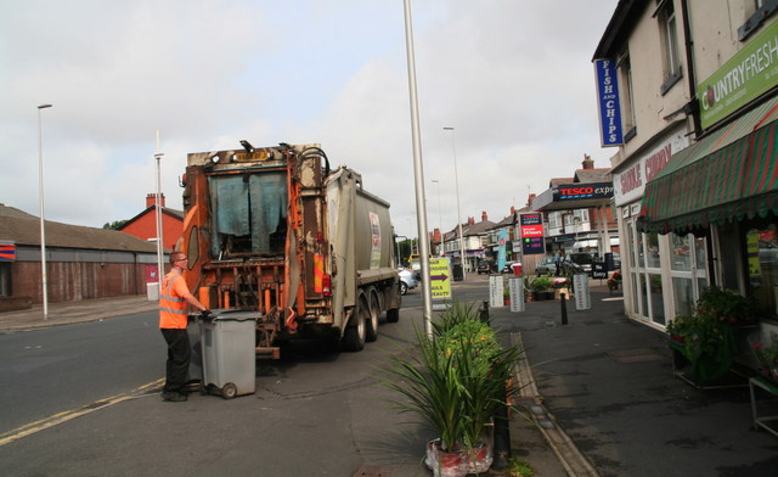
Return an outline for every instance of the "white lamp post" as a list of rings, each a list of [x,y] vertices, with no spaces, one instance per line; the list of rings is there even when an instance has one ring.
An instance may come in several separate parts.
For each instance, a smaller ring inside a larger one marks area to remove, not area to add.
[[[48,307],[46,257],[45,241],[44,208],[44,199],[43,164],[42,151],[42,129],[41,110],[51,108],[52,104],[43,104],[38,106],[37,105],[38,113],[39,145],[38,166],[39,164],[39,203],[40,225],[41,268],[42,282],[43,317],[45,321],[48,319]]]
[[[411,116],[415,187],[417,219],[422,280],[422,286],[424,305],[424,315],[425,333],[431,339],[433,335],[431,320],[432,309],[429,264],[429,247],[427,227],[422,157],[417,94],[411,11],[410,0],[404,0],[404,14],[406,49],[406,55],[408,71],[409,93]]]
[[[457,203],[457,216],[458,230],[460,245],[460,252],[463,277],[464,281],[466,278],[466,252],[461,221],[460,196],[458,182],[458,171],[455,144],[455,128],[447,126],[442,130],[451,131],[452,145],[452,149],[454,162]]]

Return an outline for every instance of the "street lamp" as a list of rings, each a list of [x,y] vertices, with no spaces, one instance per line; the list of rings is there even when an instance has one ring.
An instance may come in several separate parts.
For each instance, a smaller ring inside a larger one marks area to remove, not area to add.
[[[45,231],[44,220],[44,194],[42,146],[42,129],[41,110],[51,108],[52,104],[43,104],[37,106],[38,112],[39,152],[38,156],[39,174],[39,203],[40,225],[41,268],[42,280],[43,317],[45,321],[48,319],[47,273],[46,268]]]
[[[417,95],[412,25],[410,0],[404,0],[404,18],[410,106],[411,116],[413,155],[417,219],[422,279],[422,287],[424,303],[424,316],[425,332],[429,340],[433,338],[431,319],[432,309],[429,264],[429,250],[425,201],[423,170]]]
[[[440,184],[439,180],[433,179],[430,181],[436,185],[437,191],[439,223],[438,228],[439,232],[441,236],[439,247],[439,255],[443,257],[443,244],[442,215],[441,211],[440,190]]]
[[[461,220],[460,197],[458,182],[458,173],[455,144],[455,128],[453,127],[447,126],[442,129],[446,131],[451,131],[452,145],[452,149],[454,162],[457,203],[457,218],[458,230],[460,245],[460,252],[463,277],[464,281],[466,278],[466,252],[464,240]]]
[[[164,156],[164,153],[159,152],[160,147],[159,134],[159,129],[156,132],[156,153],[153,155],[156,160],[156,186],[155,208],[156,230],[157,254],[158,270],[157,275],[159,293],[162,294],[162,278],[164,274],[163,255],[163,233],[161,207],[161,160]]]

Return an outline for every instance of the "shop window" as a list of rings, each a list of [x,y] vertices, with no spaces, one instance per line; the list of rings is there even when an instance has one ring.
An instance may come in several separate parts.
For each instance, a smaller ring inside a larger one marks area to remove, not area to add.
[[[721,287],[730,290],[741,290],[741,275],[739,271],[742,258],[740,253],[720,253],[718,258],[721,275]],[[742,242],[739,235],[738,226],[735,224],[727,224],[718,227],[718,235],[719,247],[721,251],[736,251],[743,250]]]
[[[754,297],[765,313],[773,316],[778,315],[778,257],[778,229],[775,223],[760,227],[752,227],[747,230],[745,240],[746,246],[748,283]]]
[[[673,0],[667,0],[661,6],[657,16],[662,44],[662,52],[664,67],[664,80],[660,90],[663,95],[675,84],[681,79],[681,73],[677,33],[677,23]]]
[[[682,235],[670,234],[671,262],[671,266],[672,270],[681,271],[691,271],[692,261],[689,239],[687,235]]]
[[[687,278],[673,277],[672,280],[676,316],[688,316],[692,314],[694,303],[692,280]]]
[[[662,278],[660,274],[648,274],[648,282],[650,289],[651,311],[651,318],[656,323],[664,325],[665,321],[664,305],[662,283]]]
[[[646,266],[650,268],[660,268],[659,246],[658,233],[651,233],[649,234],[645,234],[646,246]]]
[[[636,246],[634,236],[635,235],[632,222],[629,222],[626,228],[628,237],[627,241],[628,245],[628,251],[630,269],[635,267],[635,255],[634,250],[635,252]]]
[[[0,297],[10,297],[12,293],[11,284],[11,263],[0,263]]]
[[[638,275],[634,273],[631,274],[632,279],[630,280],[631,284],[631,296],[633,297],[632,302],[632,310],[635,315],[637,315],[640,313],[638,297],[637,290],[638,287],[637,280]]]
[[[622,111],[622,125],[624,133],[624,141],[627,142],[636,135],[636,125],[634,107],[634,97],[630,58],[627,51],[618,58],[617,63],[621,99],[620,100]]]

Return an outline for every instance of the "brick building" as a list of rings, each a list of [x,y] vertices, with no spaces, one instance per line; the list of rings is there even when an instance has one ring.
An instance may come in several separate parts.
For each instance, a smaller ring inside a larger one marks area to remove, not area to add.
[[[154,241],[156,237],[156,215],[155,194],[147,194],[146,199],[146,208],[128,221],[117,230],[126,233],[144,240],[149,240]],[[162,230],[163,246],[165,250],[169,251],[173,249],[177,240],[181,237],[183,226],[183,212],[165,207],[165,196],[161,193]]]
[[[156,271],[156,248],[154,244],[117,231],[45,221],[47,266],[48,298],[50,302],[71,301],[146,293],[146,276],[152,271]],[[0,204],[0,305],[0,311],[42,302],[40,239],[40,218],[15,208]]]

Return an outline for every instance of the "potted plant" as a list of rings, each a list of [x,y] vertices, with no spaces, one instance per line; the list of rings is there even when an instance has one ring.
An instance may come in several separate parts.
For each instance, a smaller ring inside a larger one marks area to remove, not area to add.
[[[760,367],[759,372],[766,378],[775,383],[778,383],[778,335],[772,333],[770,342],[766,344],[759,342],[754,343],[751,345]]]
[[[733,361],[736,349],[734,334],[730,326],[710,315],[701,314],[697,312],[690,316],[678,316],[669,324],[667,328],[675,345],[690,364],[691,377],[697,384],[704,384],[721,377],[728,371]]]
[[[539,276],[530,282],[530,289],[532,290],[533,300],[537,301],[544,300],[553,299],[555,293],[551,290],[552,282],[552,278],[545,276]]]
[[[696,307],[698,314],[708,315],[717,320],[726,323],[730,325],[739,326],[752,324],[755,320],[756,308],[754,301],[748,298],[744,297],[733,291],[716,287],[710,287],[702,293],[697,303]]]
[[[617,290],[621,287],[622,279],[621,272],[615,271],[607,281],[607,285],[610,293],[611,292],[619,291]]]
[[[434,324],[434,340],[417,331],[420,352],[418,357],[398,358],[396,367],[389,372],[401,380],[388,382],[389,387],[401,394],[405,399],[397,404],[400,411],[416,413],[436,431],[439,437],[428,442],[426,461],[436,476],[458,476],[476,472],[485,472],[492,463],[491,438],[491,422],[497,408],[506,398],[507,381],[518,353],[512,348],[502,350],[488,325],[480,321],[472,306],[466,307],[456,304]]]

